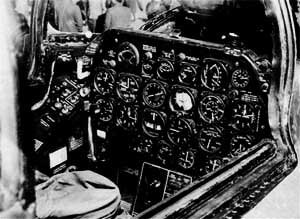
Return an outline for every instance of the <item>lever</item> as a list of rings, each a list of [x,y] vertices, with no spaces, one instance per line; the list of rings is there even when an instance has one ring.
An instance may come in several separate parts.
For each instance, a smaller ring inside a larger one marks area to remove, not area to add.
[[[95,155],[95,147],[93,141],[92,125],[91,122],[91,116],[88,116],[88,140],[89,150],[88,159],[93,162],[97,162],[97,159]]]
[[[83,71],[83,67],[84,63],[83,58],[78,58],[77,61],[77,78],[80,80],[85,78],[89,76],[90,74],[90,72],[88,71]]]

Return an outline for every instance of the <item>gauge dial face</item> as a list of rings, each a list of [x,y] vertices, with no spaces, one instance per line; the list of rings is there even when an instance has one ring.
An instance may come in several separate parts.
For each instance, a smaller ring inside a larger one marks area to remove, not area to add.
[[[215,126],[211,126],[210,128],[209,126],[201,129],[198,136],[198,139],[201,149],[209,153],[215,153],[219,151],[222,147],[223,141],[223,135],[221,129]]]
[[[162,79],[166,79],[165,80],[172,78],[172,76],[174,73],[174,68],[173,64],[169,61],[165,60],[163,60],[158,63],[157,71],[157,75]]]
[[[232,75],[232,82],[233,86],[235,86],[237,88],[243,88],[247,87],[247,84],[248,86],[250,80],[250,76],[248,72],[249,71],[247,71],[243,69],[238,69],[234,71]]]
[[[151,107],[156,108],[157,108],[163,105],[165,101],[166,97],[166,91],[164,87],[161,83],[153,81],[153,82],[148,83],[145,87],[143,91],[143,99],[146,104]]]
[[[147,109],[144,112],[142,121],[142,125],[144,132],[148,135],[152,137],[158,137],[165,129],[165,118],[164,114],[155,110]]]
[[[233,112],[232,119],[232,127],[236,130],[242,131],[246,131],[251,129],[255,126],[256,122],[256,115],[254,107],[249,103],[243,102],[236,102],[232,107],[232,114]]]
[[[117,82],[117,93],[120,98],[124,101],[128,103],[132,102],[135,100],[136,100],[140,86],[137,80],[134,76],[125,74],[121,75]]]
[[[176,111],[180,112],[185,111],[185,112],[190,110],[193,108],[194,104],[194,98],[192,94],[188,90],[181,88],[177,88],[172,94],[170,98],[169,104],[172,111]]]
[[[152,60],[147,60],[149,61],[145,61],[142,65],[142,73],[147,76],[151,76],[153,75],[154,65],[154,61]]]
[[[121,106],[118,112],[117,121],[116,120],[117,125],[125,129],[126,130],[132,130],[137,126],[138,116],[138,108],[134,106],[128,106],[122,105],[124,106]]]
[[[136,47],[132,44],[128,42],[125,42],[120,45],[118,50],[117,57],[119,64],[120,67],[126,69],[134,67],[138,65],[140,61],[139,53]]]
[[[186,146],[191,139],[192,135],[192,129],[191,125],[192,121],[184,118],[177,118],[171,120],[169,126],[167,133],[169,140],[174,144],[181,146]]]
[[[207,122],[210,123],[218,122],[219,121],[223,118],[225,110],[225,105],[223,101],[219,96],[213,95],[209,95],[204,97],[200,100],[199,107],[199,113],[202,119]]]
[[[100,69],[98,73],[96,75],[94,79],[94,84],[95,88],[98,92],[98,93],[102,95],[106,95],[113,92],[114,87],[115,79],[113,75],[113,70],[104,69]]]
[[[181,83],[188,84],[192,84],[194,81],[195,83],[197,72],[196,68],[190,65],[185,65],[187,64],[183,65],[181,69],[180,70],[179,74],[178,79]]]
[[[214,157],[215,158],[211,158],[207,161],[206,161],[204,169],[206,174],[212,173],[213,172],[222,167],[223,163],[223,162],[222,158]]]
[[[191,150],[184,150],[186,151],[182,151],[179,153],[178,164],[178,165],[184,169],[190,169],[194,166],[196,159],[196,157],[195,152],[194,152]]]
[[[227,71],[225,66],[221,63],[217,61],[211,60],[207,60],[205,63],[204,67],[201,72],[201,81],[205,87],[211,90],[212,91],[217,91],[221,89],[226,87],[227,79]]]
[[[246,151],[246,150],[252,146],[253,142],[252,137],[251,137],[248,135],[237,135],[233,137],[232,138],[230,142],[231,149],[232,151],[232,155],[236,156]]]
[[[172,159],[174,159],[174,146],[165,142],[159,142],[158,147],[157,156],[156,156],[159,161],[164,165],[165,165],[169,164]]]
[[[114,108],[113,104],[111,100],[106,100],[101,98],[97,100],[94,110],[94,113],[100,121],[107,122],[111,120],[112,120],[113,116],[113,112]]]

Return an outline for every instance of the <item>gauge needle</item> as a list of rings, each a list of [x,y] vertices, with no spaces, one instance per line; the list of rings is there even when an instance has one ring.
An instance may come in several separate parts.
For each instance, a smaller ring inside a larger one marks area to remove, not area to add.
[[[129,87],[125,85],[124,85],[123,81],[120,85],[122,88],[127,89]]]
[[[210,145],[212,140],[212,138],[210,138],[207,144],[207,149],[210,149]]]
[[[160,96],[164,94],[163,92],[159,92],[161,93],[151,94],[147,96],[150,97]]]
[[[128,118],[133,120],[136,121],[137,119],[134,113],[131,113],[129,110],[127,114],[128,116]],[[130,116],[133,114],[135,116]]]
[[[215,161],[213,161],[213,169],[214,171],[217,167],[218,169],[218,163],[215,159]]]
[[[105,74],[104,81],[107,82],[108,76],[109,75]]]
[[[173,132],[179,133],[180,131],[176,129],[172,128],[170,128],[170,131],[175,131]]]
[[[216,85],[217,86],[219,86],[221,84],[217,81],[213,79],[215,78],[212,78],[212,83]]]

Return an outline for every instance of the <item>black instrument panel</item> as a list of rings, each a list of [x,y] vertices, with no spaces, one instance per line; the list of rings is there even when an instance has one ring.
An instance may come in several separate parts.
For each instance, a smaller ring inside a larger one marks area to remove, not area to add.
[[[203,165],[217,162],[209,162],[218,159],[229,159],[244,152],[264,138],[268,132],[267,101],[267,92],[262,89],[260,77],[264,74],[259,67],[261,59],[251,51],[240,48],[235,48],[224,45],[186,39],[172,39],[166,36],[142,32],[131,32],[124,30],[113,30],[106,33],[102,38],[101,49],[94,59],[94,84],[93,95],[111,103],[107,110],[105,104],[101,107],[103,112],[109,111],[111,115],[107,121],[94,115],[94,123],[97,129],[107,132],[107,138],[102,140],[102,144],[112,150],[112,154],[116,153],[122,147],[121,151],[126,153],[120,159],[127,163],[132,162],[124,156],[134,157],[134,165],[138,166],[146,161],[167,168],[197,177],[207,174]]]
[[[67,35],[49,37],[49,42],[45,43],[45,69],[51,70],[53,65],[53,83],[50,87],[50,93],[45,104],[35,113],[49,118],[49,112],[55,111],[58,116],[51,137],[69,145],[69,163],[74,163],[84,168],[88,166],[116,182],[120,188],[124,201],[130,204],[132,211],[138,212],[173,194],[188,184],[217,170],[230,161],[244,154],[265,138],[271,138],[268,123],[268,91],[271,68],[268,60],[258,56],[251,50],[232,46],[182,38],[176,39],[163,35],[140,31],[111,30],[84,42],[70,42],[71,37]],[[90,146],[90,140],[92,144],[96,162],[90,165],[87,154]],[[91,118],[91,130],[87,125],[86,118]],[[136,205],[134,199],[144,203]],[[145,188],[149,189],[144,195]],[[159,187],[160,193],[155,192]],[[159,182],[162,178],[166,182]],[[59,144],[54,141],[53,145]]]

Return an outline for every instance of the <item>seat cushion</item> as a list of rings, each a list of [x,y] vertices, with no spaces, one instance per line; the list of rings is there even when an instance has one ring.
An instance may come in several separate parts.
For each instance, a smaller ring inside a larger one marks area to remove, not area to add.
[[[103,176],[91,171],[75,171],[73,172],[67,172],[53,176],[50,179],[36,187],[36,204],[37,202],[36,214],[39,218],[58,217],[86,218],[106,218],[115,213],[119,206],[121,198],[118,187],[111,181]]]

